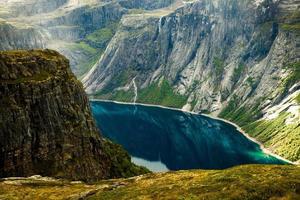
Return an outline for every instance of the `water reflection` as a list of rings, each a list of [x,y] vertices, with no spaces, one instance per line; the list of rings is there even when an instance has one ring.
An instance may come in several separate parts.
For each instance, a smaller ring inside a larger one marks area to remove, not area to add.
[[[284,162],[262,152],[257,144],[249,140],[239,132],[231,125],[224,122],[207,117],[163,108],[134,105],[118,104],[110,102],[91,102],[92,110],[98,126],[104,136],[122,145],[132,156],[134,161],[139,161],[141,165],[164,171],[167,169],[173,170],[202,168],[203,169],[222,169],[236,165],[253,163],[276,164],[282,164]]]

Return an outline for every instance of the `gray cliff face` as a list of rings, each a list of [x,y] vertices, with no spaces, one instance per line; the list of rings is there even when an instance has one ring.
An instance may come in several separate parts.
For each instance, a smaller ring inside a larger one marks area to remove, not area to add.
[[[82,80],[87,92],[94,97],[130,101],[134,100],[133,78],[138,87],[138,102],[160,103],[156,100],[145,100],[144,95],[148,92],[147,98],[153,98],[159,90],[153,90],[154,86],[164,88],[163,83],[167,80],[174,92],[184,97],[187,101],[182,105],[183,109],[209,113],[229,119],[244,127],[256,121],[274,123],[279,117],[288,113],[280,123],[284,130],[273,130],[273,137],[267,136],[264,129],[252,134],[276,152],[295,161],[300,159],[300,155],[293,146],[299,145],[299,129],[296,125],[300,123],[299,111],[300,107],[295,98],[300,93],[299,82],[300,41],[299,32],[299,1],[292,0],[272,1],[202,0],[180,7],[175,12],[154,12],[147,14],[128,15],[123,17],[120,27],[101,58]],[[293,150],[289,153],[282,147],[286,145]],[[279,133],[286,134],[282,140]],[[174,104],[165,103],[165,105],[174,106]],[[162,98],[157,93],[157,99]]]
[[[24,49],[40,48],[44,48],[48,39],[46,33],[42,31],[34,29],[33,27],[29,26],[17,26],[13,24],[4,22],[5,21],[0,21],[0,50]]]
[[[8,16],[11,17],[20,17],[29,16],[41,13],[49,12],[54,10],[65,4],[68,0],[50,0],[52,1],[46,0],[28,0],[24,1],[6,0],[2,0],[1,3],[0,13],[0,17],[4,17],[4,18]]]
[[[248,101],[244,104],[252,105],[259,98],[268,97],[272,90],[271,86],[280,84],[283,67],[289,63],[298,61],[298,39],[297,34],[283,30],[279,27],[279,23],[276,19],[279,12],[278,2],[267,1],[257,6],[254,1],[236,1],[210,0],[208,1],[200,1],[181,8],[170,14],[158,17],[154,14],[149,16],[137,15],[126,16],[122,20],[122,26],[110,43],[104,55],[83,80],[87,92],[92,94],[107,88],[114,89],[125,86],[135,77],[140,89],[144,88],[163,78],[167,79],[178,93],[189,96],[188,102],[197,101],[195,107],[190,109],[198,111],[205,110],[211,112],[218,112],[226,102],[235,95],[242,99]],[[132,71],[124,85],[113,84],[116,78],[126,70]],[[249,77],[253,77],[254,88],[246,82]],[[273,102],[279,101],[272,98]]]
[[[122,26],[108,48],[105,55],[101,60],[94,74],[86,78],[87,91],[94,91],[102,88],[97,84],[97,80],[103,84],[102,76],[105,77],[110,71],[123,72],[114,70],[116,68],[120,69],[125,67],[142,68],[143,72],[149,70],[151,76],[157,70],[161,71],[154,74],[157,76],[167,76],[170,82],[179,81],[181,71],[191,66],[192,62],[200,60],[200,63],[209,64],[213,57],[216,52],[212,52],[215,48],[220,46],[219,51],[223,50],[222,46],[226,46],[231,41],[223,42],[223,39],[232,40],[231,38],[224,38],[231,33],[238,35],[234,30],[224,30],[228,28],[228,20],[225,22],[223,18],[228,12],[224,9],[226,13],[221,12],[220,9],[224,5],[219,5],[215,8],[212,3],[203,1],[183,8],[180,8],[175,12],[165,16],[143,16],[145,15],[123,17]],[[230,17],[233,29],[240,31],[244,29],[237,21],[241,15],[237,13],[234,20]],[[149,77],[149,73],[145,73],[141,81],[142,83],[151,81],[157,78],[156,76]],[[198,50],[202,50],[202,54],[207,54],[205,58],[199,56],[196,58]],[[108,72],[101,73],[103,68]],[[124,49],[130,49],[135,52],[127,51]],[[254,28],[250,25],[250,31]],[[224,52],[218,52],[221,56]],[[208,16],[213,16],[213,20]],[[115,55],[112,59],[110,55]],[[233,34],[232,38],[237,37]],[[248,23],[240,23],[248,25]],[[214,48],[211,48],[213,44]]]
[[[4,20],[0,20],[12,25],[14,30],[12,34],[4,31],[0,32],[1,50],[14,49],[28,49],[45,47],[55,49],[67,56],[71,61],[71,66],[74,73],[79,76],[85,73],[95,62],[101,55],[105,49],[106,45],[100,48],[98,44],[91,44],[88,38],[89,34],[97,33],[101,29],[111,28],[113,24],[117,24],[123,15],[127,13],[132,9],[146,9],[150,10],[167,6],[173,2],[172,0],[166,1],[157,0],[153,1],[147,1],[121,0],[117,1],[105,0],[91,0],[87,1],[83,0],[61,0],[49,1],[41,0],[19,1],[16,3],[12,0],[8,0],[5,3],[1,2],[0,15]],[[7,29],[3,22],[0,25],[0,29]],[[20,34],[26,35],[27,31],[32,33],[26,37]],[[115,32],[116,26],[113,27],[112,34]]]

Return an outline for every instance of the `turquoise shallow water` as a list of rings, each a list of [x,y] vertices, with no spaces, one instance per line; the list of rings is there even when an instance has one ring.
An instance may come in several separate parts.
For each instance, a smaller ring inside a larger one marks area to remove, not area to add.
[[[219,120],[213,119],[205,116],[157,107],[152,107],[139,105],[121,104],[110,102],[93,101],[91,104],[92,110],[98,127],[104,136],[122,145],[131,155],[134,162],[147,167],[151,170],[156,171],[178,170],[185,169],[222,169],[237,165],[246,164],[284,164],[285,162],[265,153],[260,149],[259,145],[251,141],[242,134],[232,125]]]

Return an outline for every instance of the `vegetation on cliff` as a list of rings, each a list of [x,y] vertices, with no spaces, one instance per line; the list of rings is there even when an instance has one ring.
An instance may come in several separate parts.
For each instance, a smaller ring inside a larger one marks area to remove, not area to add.
[[[76,78],[70,69],[68,60],[55,51],[49,50],[33,50],[29,51],[0,51],[0,105],[0,177],[21,176],[29,176],[37,174],[74,180],[95,181],[106,178],[127,177],[149,172],[144,168],[138,167],[131,163],[129,155],[119,146],[103,139],[97,129],[90,110],[89,101],[83,89],[82,85]]]

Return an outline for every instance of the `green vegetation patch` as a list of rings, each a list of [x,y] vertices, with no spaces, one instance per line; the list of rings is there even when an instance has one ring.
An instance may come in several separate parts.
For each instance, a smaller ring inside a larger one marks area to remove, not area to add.
[[[257,139],[261,142],[267,147],[271,147],[276,153],[292,161],[296,161],[300,160],[300,126],[296,123],[286,124],[286,119],[289,114],[287,113],[281,113],[278,117],[272,120],[262,120],[254,122],[242,127],[248,134]]]
[[[107,140],[104,140],[104,146],[103,144],[104,152],[108,157],[109,157],[111,161],[110,174],[110,178],[121,178],[121,177],[125,178],[139,175],[147,173],[150,173],[150,171],[144,167],[137,166],[131,162],[131,158],[129,154],[122,148],[122,146],[111,142]]]
[[[242,100],[237,97],[239,96],[234,95],[228,103],[226,107],[220,112],[219,116],[222,118],[223,118],[227,119],[236,123],[240,126],[242,127],[246,125],[255,121],[261,117],[261,113],[259,109],[260,101],[257,102],[257,105],[253,106],[252,108],[244,107],[239,107],[239,105],[241,101]]]
[[[187,100],[187,96],[181,95],[175,92],[171,85],[170,84],[167,80],[163,79],[160,83],[154,83],[149,86],[148,87],[143,89],[138,92],[138,102],[143,103],[153,104],[166,106],[180,108],[186,104]]]
[[[258,119],[261,115],[261,112],[257,110],[259,109],[253,108],[241,107],[237,109],[236,109],[235,105],[236,106],[233,101],[230,101],[227,107],[221,112],[219,116],[223,118],[227,119],[234,122],[240,126],[242,127],[251,123]]]
[[[69,45],[68,48],[71,50],[76,51],[80,50],[84,52],[82,53],[89,54],[93,54],[97,53],[97,49],[92,47],[86,43],[82,41],[81,42],[72,44],[73,45]]]
[[[300,81],[300,62],[294,62],[296,63],[292,63],[284,67],[285,69],[290,70],[290,74],[283,80],[282,85],[281,84],[282,90],[281,95],[283,96],[288,93],[288,90],[295,84]]]
[[[9,182],[0,181],[0,199],[31,199],[76,199],[103,200],[154,199],[158,199],[162,200],[167,199],[190,200],[194,199],[217,200],[221,199],[231,200],[244,199],[249,200],[290,199],[300,199],[300,168],[296,166],[291,166],[285,165],[281,166],[273,165],[245,165],[223,170],[194,170],[148,174],[137,177],[126,179],[120,179],[106,180],[91,184],[69,182],[60,180],[43,180],[44,183],[27,178],[26,180],[12,180]],[[30,184],[22,184],[28,182],[35,182],[34,187]],[[54,182],[48,185],[47,182]],[[37,186],[41,183],[41,187]]]
[[[214,69],[215,67],[215,72],[219,80],[220,78],[221,80],[224,70],[224,66],[225,68],[224,63],[225,62],[221,59],[217,57],[214,57],[213,61]]]
[[[188,97],[180,94],[176,93],[170,84],[167,80],[163,79],[160,83],[156,82],[147,87],[143,89],[138,89],[137,103],[153,104],[171,107],[180,108],[186,104]],[[94,98],[99,98],[119,101],[126,102],[133,102],[134,98],[134,90],[132,86],[128,91],[121,90],[117,90],[113,91],[113,89],[123,85],[128,79],[128,75],[132,73],[127,70],[118,75],[118,78],[114,78],[109,86],[106,87],[102,90],[98,92],[93,95]]]
[[[78,72],[76,72],[76,76],[80,77],[83,75],[94,66],[104,52],[108,44],[114,35],[117,29],[118,25],[118,23],[113,22],[111,23],[106,25],[104,28],[98,29],[91,33],[85,36],[85,38],[71,45],[69,45],[66,47],[75,52],[77,51],[80,52],[85,55],[84,59],[79,60],[78,66],[79,66]]]
[[[298,104],[300,104],[300,92],[296,97],[295,99]]]
[[[133,182],[121,187],[111,190],[101,191],[96,194],[89,197],[89,200],[115,199],[119,200],[126,199],[167,199],[190,200],[198,199],[213,200],[219,200],[223,199],[230,200],[240,199],[255,200],[259,199],[263,200],[272,199],[296,199],[300,198],[299,190],[300,186],[300,172],[299,168],[290,166],[264,166],[250,165],[237,167],[225,170],[209,170],[211,171],[199,170],[183,171],[159,174],[153,174],[144,176]]]
[[[298,34],[300,34],[300,25],[299,23],[293,24],[288,24],[284,23],[286,24],[280,24],[281,29],[285,31],[294,32]]]
[[[75,73],[77,74],[75,75],[79,76],[79,77],[83,75],[98,61],[104,50],[97,48],[93,47],[87,43],[83,41],[79,41],[81,42],[71,44],[66,47],[74,52],[80,52],[85,55],[86,55],[85,59],[79,60],[78,66],[80,66],[79,71]]]
[[[231,80],[235,83],[238,81],[245,70],[246,67],[242,64],[239,64],[237,68],[235,68],[232,76]]]
[[[126,91],[121,90],[114,92],[110,99],[113,100],[119,101],[122,102],[133,102],[134,98],[134,94],[133,89],[132,90]]]
[[[300,128],[299,123],[293,122],[289,124],[286,123],[289,113],[281,113],[277,118],[270,120],[258,120],[263,116],[259,108],[260,102],[261,100],[258,101],[256,105],[251,108],[247,107],[239,106],[240,98],[239,100],[237,96],[233,96],[226,107],[222,111],[219,115],[222,118],[224,118],[233,122],[240,126],[248,134],[264,144],[265,146],[270,148],[277,154],[292,161],[296,161],[300,160]],[[299,94],[297,98],[295,99],[299,98]]]
[[[106,45],[111,39],[115,33],[118,26],[118,23],[112,23],[110,24],[104,28],[99,29],[87,35],[85,39],[88,41],[86,42],[91,42],[102,45]]]

